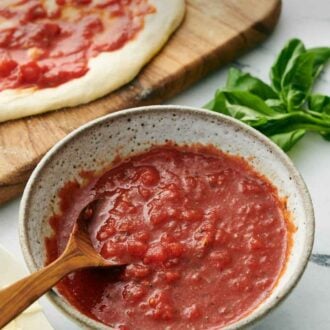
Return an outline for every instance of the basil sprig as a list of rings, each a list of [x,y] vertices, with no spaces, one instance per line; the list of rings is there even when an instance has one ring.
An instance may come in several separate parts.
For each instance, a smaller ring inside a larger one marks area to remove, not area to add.
[[[297,39],[292,39],[287,43],[278,56],[270,71],[271,86],[257,78],[236,68],[230,68],[227,79],[226,86],[217,90],[213,99],[207,104],[205,108],[233,117],[255,128],[270,138],[284,150],[287,151],[301,139],[308,130],[320,133],[324,138],[330,141],[330,97],[325,95],[313,94],[312,89],[314,84],[330,57],[330,47],[323,47],[306,49],[303,43]]]

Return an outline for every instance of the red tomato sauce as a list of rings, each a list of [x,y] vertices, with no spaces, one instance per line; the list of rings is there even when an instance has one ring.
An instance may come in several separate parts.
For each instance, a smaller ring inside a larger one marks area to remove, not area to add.
[[[53,6],[46,6],[45,1],[39,0],[13,0],[11,5],[0,5],[0,91],[7,89],[32,87],[39,88],[54,87],[84,75],[88,72],[88,60],[102,52],[118,50],[131,40],[143,29],[145,16],[155,11],[155,8],[149,5],[147,0],[102,0],[97,1],[85,0],[56,0]]]
[[[253,170],[245,160],[219,151],[212,147],[191,146],[187,147],[161,146],[121,162],[100,176],[90,176],[87,184],[69,183],[60,191],[61,213],[52,217],[50,222],[55,231],[54,235],[46,240],[49,262],[55,259],[63,251],[76,218],[84,205],[98,196],[105,195],[107,199],[89,228],[94,247],[104,258],[129,257],[131,261],[128,266],[116,270],[96,269],[83,270],[73,273],[60,282],[58,288],[68,301],[85,314],[117,329],[205,329],[224,326],[241,318],[255,308],[268,296],[278,280],[286,262],[290,239],[290,232],[286,217],[285,204],[279,199],[277,191],[267,179]]]

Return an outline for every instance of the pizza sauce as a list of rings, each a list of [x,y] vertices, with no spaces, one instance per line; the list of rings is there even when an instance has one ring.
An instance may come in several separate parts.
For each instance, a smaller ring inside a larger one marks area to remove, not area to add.
[[[88,72],[88,61],[102,52],[107,52],[118,50],[131,40],[143,29],[145,16],[154,12],[155,8],[148,4],[148,0],[14,0],[10,1],[0,2],[0,90],[31,87],[40,88],[54,87],[84,75]]]
[[[88,202],[100,196],[104,196],[102,207],[95,210],[89,229],[94,248],[105,258],[129,258],[129,264],[115,269],[88,269],[72,273],[59,283],[58,290],[73,305],[83,313],[94,319],[118,329],[207,329],[215,327],[222,327],[239,319],[251,311],[270,294],[276,283],[286,262],[290,239],[290,232],[284,202],[280,201],[276,190],[268,180],[254,171],[245,160],[221,152],[210,146],[178,147],[167,145],[157,147],[118,163],[100,176],[89,176],[88,184],[80,185],[76,182],[67,183],[60,193],[61,213],[52,217],[50,222],[55,231],[54,236],[47,239],[48,263],[57,258],[64,248],[78,214]]]

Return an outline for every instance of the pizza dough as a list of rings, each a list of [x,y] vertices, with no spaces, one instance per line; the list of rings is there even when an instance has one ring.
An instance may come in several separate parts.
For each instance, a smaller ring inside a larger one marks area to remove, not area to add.
[[[31,88],[19,89],[10,89],[0,92],[0,122],[8,120],[37,114],[66,107],[71,107],[90,102],[105,95],[131,81],[139,72],[142,68],[161,48],[179,25],[183,18],[185,5],[184,0],[149,0],[148,2],[156,8],[156,12],[146,16],[144,28],[139,33],[135,39],[130,41],[118,50],[110,52],[104,52],[89,60],[88,64],[89,70],[84,76],[67,82],[56,87],[40,89]]]
[[[36,330],[40,329],[45,330],[51,330],[53,329],[42,312],[41,306],[36,302],[27,309],[19,316],[4,327],[2,330]],[[26,271],[24,269],[5,249],[0,246],[0,262],[1,268],[0,285],[0,289],[11,283],[18,280],[26,275]]]

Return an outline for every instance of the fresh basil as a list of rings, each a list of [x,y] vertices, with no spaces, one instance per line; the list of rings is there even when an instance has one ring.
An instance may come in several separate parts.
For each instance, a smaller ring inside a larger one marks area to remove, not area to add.
[[[314,79],[317,78],[324,68],[325,64],[326,64],[330,57],[330,48],[324,47],[320,47],[322,48],[314,48],[307,50],[307,53],[313,54],[314,57],[313,74]]]
[[[289,71],[286,72],[282,80],[282,86],[281,95],[284,102],[287,106],[288,112],[293,111],[300,108],[305,101],[307,96],[309,93],[313,83],[313,75],[314,59],[314,55],[310,53],[303,53],[297,57]]]
[[[274,90],[268,85],[259,79],[253,76],[248,73],[244,73],[240,70],[235,68],[231,68],[228,74],[226,88],[230,90],[238,90],[247,91],[257,96],[258,96],[264,100],[271,99],[276,99],[279,97]]]
[[[313,111],[319,112],[320,113],[324,113],[330,115],[330,97],[325,95],[317,94],[310,95],[310,96],[308,100],[308,108]]]
[[[257,78],[236,68],[229,69],[226,86],[217,90],[213,99],[204,108],[222,113],[237,119],[257,129],[270,138],[284,150],[288,151],[304,136],[307,131],[319,132],[325,139],[330,140],[330,97],[325,95],[312,94],[312,88],[317,78],[330,58],[330,47],[325,47],[306,49],[303,43],[296,38],[288,42],[277,57],[270,71],[271,86]]]
[[[283,133],[275,134],[271,136],[268,137],[285,151],[289,150],[304,136],[306,132],[307,131],[303,129],[300,129],[285,133]]]
[[[272,85],[276,91],[280,93],[282,89],[282,83],[285,76],[287,72],[291,70],[292,66],[294,66],[296,60],[298,56],[305,52],[305,48],[303,44],[300,40],[296,39],[292,39],[287,43],[278,56],[275,62],[271,68],[270,74]]]

